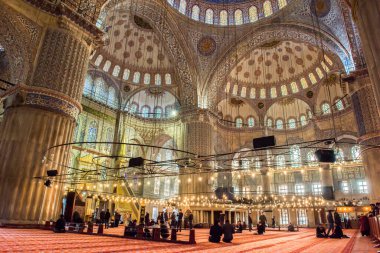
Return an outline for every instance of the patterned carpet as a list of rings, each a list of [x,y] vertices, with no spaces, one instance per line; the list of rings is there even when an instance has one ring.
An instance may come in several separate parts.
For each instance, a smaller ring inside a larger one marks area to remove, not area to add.
[[[12,229],[0,228],[0,252],[166,252],[213,252],[217,253],[228,252],[282,253],[293,253],[318,252],[349,253],[352,251],[356,238],[358,234],[356,230],[345,230],[345,234],[349,235],[351,239],[321,239],[315,238],[314,229],[302,229],[298,232],[293,233],[274,231],[267,232],[265,235],[259,236],[246,231],[242,234],[235,234],[233,242],[228,244],[226,243],[213,244],[208,242],[208,230],[204,229],[196,229],[196,238],[197,244],[193,245],[187,245],[137,240],[113,237],[67,233],[63,234],[56,234],[50,231],[30,229]],[[106,229],[106,234],[121,234],[123,228]],[[186,238],[189,232],[182,232],[182,237]]]

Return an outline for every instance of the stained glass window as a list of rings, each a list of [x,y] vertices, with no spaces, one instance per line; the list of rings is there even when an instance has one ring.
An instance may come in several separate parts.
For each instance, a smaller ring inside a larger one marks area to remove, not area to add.
[[[301,126],[305,126],[307,123],[307,119],[305,115],[301,115],[300,118],[300,122]]]
[[[261,99],[265,99],[266,97],[266,89],[262,88],[261,90],[260,88],[260,97]]]
[[[200,7],[199,9],[198,5],[194,5],[192,8],[192,19],[199,21],[200,11]]]
[[[255,88],[251,88],[250,93],[250,98],[252,99],[256,98],[256,95]]]
[[[296,184],[295,187],[295,191],[296,195],[304,195],[305,193],[305,188],[303,184]]]
[[[169,4],[173,6],[174,2],[174,0],[167,0]]]
[[[138,110],[138,105],[134,103],[132,104],[131,104],[129,112],[133,114],[137,112]]]
[[[278,0],[278,4],[279,8],[280,9],[284,8],[287,4],[287,0]]]
[[[150,79],[151,77],[149,73],[145,73],[144,76],[144,84],[149,85],[150,83]]]
[[[243,126],[243,122],[242,118],[236,118],[236,123],[235,121],[236,125],[237,128],[241,128]]]
[[[246,97],[246,87],[242,87],[241,92],[241,97]]]
[[[161,107],[156,107],[154,110],[154,117],[160,119],[158,118],[162,118],[163,110]]]
[[[288,193],[288,186],[286,185],[279,185],[278,191],[280,195],[287,195]]]
[[[312,84],[316,84],[317,82],[315,75],[313,73],[309,73],[309,78]]]
[[[234,17],[235,15],[235,25],[239,25],[243,24],[243,18],[242,11],[239,9],[238,8],[235,12]]]
[[[238,85],[235,84],[233,88],[232,94],[236,96],[238,91]]]
[[[298,145],[293,145],[290,149],[290,155],[292,167],[299,167],[301,164],[301,153],[300,149]]]
[[[213,20],[213,14],[214,14],[212,9],[208,9],[206,10],[205,23],[209,24],[213,24],[214,23]]]
[[[93,84],[93,80],[92,78],[89,74],[86,76],[84,90],[84,94],[87,95],[93,96],[95,94],[95,90]]]
[[[251,6],[249,9],[249,18],[250,22],[254,22],[258,20],[258,16],[257,9],[255,6]]]
[[[147,106],[143,106],[142,109],[141,114],[142,112],[142,117],[147,118],[151,117],[150,116],[150,108]]]
[[[161,75],[160,74],[156,74],[155,77],[155,84],[157,85],[161,85]]]
[[[273,14],[272,6],[270,1],[268,0],[264,2],[263,6],[264,12],[264,16],[267,17]]]
[[[230,82],[227,82],[225,89],[225,92],[228,93],[229,93],[230,89]]]
[[[95,95],[96,99],[102,102],[106,102],[108,97],[108,90],[105,83],[104,79],[99,77],[100,78],[96,78],[94,82],[96,88],[95,89]]]
[[[283,155],[279,155],[277,156],[276,157],[276,166],[278,169],[285,168],[285,156]]]
[[[308,84],[305,78],[301,78],[301,80],[300,80],[302,88],[304,89],[308,88]]]
[[[336,148],[335,151],[336,161],[340,162],[344,161],[344,153],[342,149],[340,148]]]
[[[220,13],[220,25],[226,26],[227,24],[228,26],[228,14],[226,10],[222,10]]]
[[[324,75],[322,71],[318,66],[316,69],[316,72],[319,78],[321,79],[325,76]]]
[[[108,95],[107,104],[112,107],[116,107],[114,106],[118,104],[117,102],[116,93],[116,92],[114,87],[110,86],[109,88]]]
[[[295,129],[296,127],[296,120],[293,118],[292,118],[288,120],[288,125],[289,129]]]
[[[356,145],[351,148],[351,152],[352,160],[361,160],[361,151],[360,146]]]
[[[322,67],[324,70],[324,71],[328,73],[329,71],[330,73],[330,68],[328,67],[324,61],[321,62]]]
[[[140,82],[140,72],[135,72],[133,76],[133,83],[137,83],[136,84]]]
[[[113,71],[112,75],[116,77],[118,77],[121,69],[119,65],[116,65],[113,70]]]
[[[111,62],[108,60],[107,60],[103,68],[104,71],[107,72],[108,72],[111,66]]]
[[[276,122],[276,128],[279,129],[283,129],[283,120],[281,119],[277,119]]]
[[[307,155],[307,160],[309,164],[309,165],[313,166],[317,165],[317,157],[315,156],[315,152],[316,151],[312,150],[308,152]]]
[[[368,193],[368,186],[366,181],[358,181],[358,187],[359,193],[366,194]]]
[[[339,99],[335,101],[335,105],[338,111],[339,110],[340,111],[344,109],[344,105],[342,100],[340,99]]]
[[[171,85],[172,83],[172,81],[171,74],[167,73],[166,75],[165,73],[165,81],[166,85]]]
[[[130,70],[129,69],[125,69],[123,73],[123,78],[124,80],[128,80],[130,75]]]
[[[332,66],[333,64],[332,60],[326,55],[324,55],[324,58],[329,65]]]
[[[331,109],[329,104],[327,103],[323,103],[322,106],[322,114],[324,115],[329,114],[331,113]]]
[[[253,117],[249,117],[248,120],[248,127],[254,127],[255,123],[255,119]]]
[[[291,89],[293,93],[297,93],[299,90],[296,82],[292,82],[291,85]]]
[[[187,6],[186,0],[180,0],[179,9],[178,9],[180,13],[185,14],[186,12],[186,4]]]
[[[97,66],[99,66],[101,63],[103,59],[103,56],[102,55],[98,55],[98,56],[94,64]]]
[[[277,89],[274,87],[272,87],[271,90],[271,98],[276,98],[277,96]]]
[[[282,96],[287,96],[288,94],[287,86],[286,85],[282,85],[281,88],[281,92]]]
[[[271,128],[272,128],[273,124],[273,120],[270,118],[268,118],[267,121],[267,126]]]

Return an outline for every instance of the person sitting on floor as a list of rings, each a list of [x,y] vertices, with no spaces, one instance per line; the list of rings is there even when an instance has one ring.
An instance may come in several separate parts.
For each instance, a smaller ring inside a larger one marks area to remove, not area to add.
[[[160,231],[161,236],[163,239],[167,239],[169,236],[170,235],[168,227],[165,223],[167,223],[162,221],[161,220]]]
[[[60,217],[56,222],[54,229],[54,232],[57,233],[65,233],[65,226],[66,222],[64,218],[64,215],[60,215]]]
[[[295,232],[295,228],[293,224],[291,222],[288,226],[288,232]]]
[[[209,242],[218,243],[220,242],[223,232],[222,228],[219,223],[215,221],[214,225],[212,227],[211,225],[210,231]]]
[[[238,221],[238,223],[236,227],[236,233],[242,233],[243,229],[243,227],[241,221]]]
[[[143,234],[144,238],[151,238],[152,236],[149,229],[147,228],[145,228],[144,231],[144,236]]]
[[[125,232],[124,234],[125,236],[134,237],[137,235],[136,220],[132,221],[134,222],[130,221],[127,227],[125,227]]]
[[[326,238],[327,236],[326,232],[326,228],[321,224],[319,224],[316,229],[316,237],[319,238]]]
[[[223,242],[230,243],[233,239],[234,228],[233,228],[232,224],[229,223],[229,220],[226,220],[224,225],[223,226],[222,230],[223,230],[224,237],[223,238]]]
[[[257,234],[260,235],[264,234],[265,230],[265,226],[260,222],[257,224]]]
[[[336,226],[333,233],[330,237],[331,238],[338,239],[345,238],[349,238],[348,236],[343,234],[343,230],[342,230],[341,226]]]

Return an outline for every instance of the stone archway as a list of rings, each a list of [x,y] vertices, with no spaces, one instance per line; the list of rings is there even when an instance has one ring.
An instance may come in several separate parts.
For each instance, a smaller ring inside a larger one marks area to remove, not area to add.
[[[208,79],[207,86],[203,87],[202,94],[202,99],[207,100],[207,105],[209,109],[216,111],[218,89],[220,84],[225,80],[225,76],[229,74],[232,69],[246,53],[258,47],[263,44],[277,40],[290,40],[308,43],[337,55],[343,63],[351,60],[348,52],[339,42],[328,35],[319,31],[317,31],[311,27],[302,26],[290,24],[280,24],[276,25],[265,26],[257,30],[254,30],[246,36],[236,45],[232,46],[215,66]],[[323,46],[321,43],[323,40]]]

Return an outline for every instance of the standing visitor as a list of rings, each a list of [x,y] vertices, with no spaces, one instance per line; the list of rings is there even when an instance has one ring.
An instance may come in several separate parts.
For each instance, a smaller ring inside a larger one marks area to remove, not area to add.
[[[109,211],[109,210],[108,208],[105,214],[105,227],[106,229],[109,228],[109,222],[111,215]]]
[[[189,218],[188,216],[189,224],[189,228],[190,230],[193,229],[193,215],[191,211],[190,210]]]
[[[170,224],[172,229],[175,229],[177,227],[176,216],[175,212],[172,212],[171,217],[171,224]]]
[[[248,217],[248,223],[249,231],[252,231],[252,222],[253,224],[252,219],[250,214]]]
[[[338,212],[336,210],[334,213],[334,219],[335,225],[341,227],[342,229],[342,223],[341,218]]]
[[[370,234],[370,229],[369,220],[367,216],[365,215],[361,215],[359,219],[360,233],[361,231],[362,236],[367,236],[367,238]]]
[[[223,226],[223,233],[224,237],[223,238],[223,242],[230,243],[233,239],[234,228],[233,227],[229,222],[229,220],[226,220],[224,225]]]
[[[264,216],[264,212],[262,212],[259,218],[260,223],[264,226],[264,231],[265,233],[266,222],[267,224],[267,219],[265,215]]]
[[[178,218],[177,231],[178,233],[178,228],[181,233],[181,230],[183,217],[183,213],[181,209],[180,209],[178,214]]]
[[[334,230],[334,220],[332,212],[332,210],[329,210],[328,213],[327,218],[328,224],[329,228],[328,226],[327,236],[331,235],[330,234],[330,230],[333,234]]]
[[[272,216],[272,228],[275,228],[275,218],[276,217]]]
[[[118,213],[117,209],[115,212],[115,217],[114,226],[117,227],[118,227],[118,226],[120,222],[121,217],[120,213]]]
[[[150,224],[150,219],[148,211],[145,215],[144,219],[145,223],[145,226],[149,226]]]
[[[164,215],[163,213],[164,218],[164,222],[168,222],[168,214],[167,210],[164,210]]]
[[[105,222],[105,212],[103,208],[102,211],[100,213],[100,224],[104,224]]]

